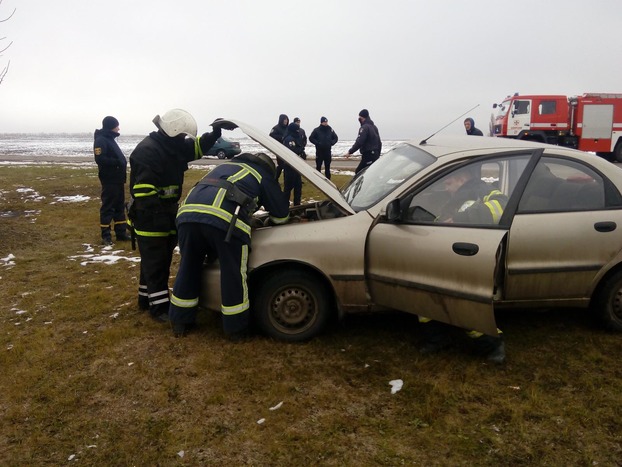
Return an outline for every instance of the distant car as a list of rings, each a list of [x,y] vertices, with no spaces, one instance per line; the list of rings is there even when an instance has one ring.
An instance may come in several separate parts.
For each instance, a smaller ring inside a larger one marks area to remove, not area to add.
[[[240,145],[239,142],[235,142],[221,136],[216,142],[212,148],[208,151],[207,155],[216,156],[220,159],[229,159],[241,153]]]
[[[431,137],[426,141],[401,144],[388,152],[339,191],[327,178],[260,131],[239,121],[232,121],[247,135],[284,160],[325,193],[328,199],[291,208],[291,223],[268,227],[266,213],[255,215],[266,226],[253,231],[248,273],[252,316],[264,334],[291,342],[308,339],[321,332],[331,317],[361,311],[400,310],[496,336],[495,310],[504,308],[523,309],[530,307],[585,307],[597,314],[609,329],[622,332],[622,169],[595,155],[552,145],[487,137]],[[499,218],[488,221],[442,221],[440,213],[446,199],[446,180],[465,168],[505,196],[508,202]],[[214,262],[205,265],[200,306],[220,311],[220,281],[218,265]]]

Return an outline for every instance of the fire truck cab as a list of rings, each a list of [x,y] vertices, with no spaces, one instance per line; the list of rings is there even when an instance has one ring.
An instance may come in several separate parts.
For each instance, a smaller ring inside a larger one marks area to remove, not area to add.
[[[506,97],[501,104],[492,106],[498,110],[491,120],[491,132],[493,136],[531,140],[593,152],[622,162],[622,94],[587,93],[580,96],[569,97],[562,95],[515,95]]]

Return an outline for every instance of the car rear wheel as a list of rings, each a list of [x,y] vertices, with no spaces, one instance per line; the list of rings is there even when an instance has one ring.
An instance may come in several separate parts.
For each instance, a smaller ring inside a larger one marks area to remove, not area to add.
[[[216,154],[219,160],[220,158],[221,160],[226,158],[226,154],[224,150],[218,150]]]
[[[622,271],[618,271],[604,282],[598,293],[595,303],[596,311],[600,317],[605,327],[610,330],[615,331],[622,331]]]
[[[291,342],[307,340],[319,334],[325,327],[328,321],[330,312],[327,288],[311,274],[303,271],[294,271],[285,269],[270,273],[257,283],[252,306],[254,319],[260,329],[269,336],[277,339]]]

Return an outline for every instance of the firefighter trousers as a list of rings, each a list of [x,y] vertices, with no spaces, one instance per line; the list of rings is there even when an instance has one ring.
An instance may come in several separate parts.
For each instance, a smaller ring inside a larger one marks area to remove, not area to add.
[[[181,255],[180,265],[173,289],[169,315],[172,323],[189,324],[195,323],[198,303],[200,294],[203,265],[206,257],[210,259],[219,258],[221,277],[221,306],[223,329],[226,335],[248,331],[249,324],[249,300],[247,284],[247,268],[249,247],[233,235],[229,242],[225,242],[226,232],[210,225],[201,223],[183,223],[178,226],[179,244]]]
[[[169,279],[172,256],[177,243],[177,235],[172,235],[160,237],[152,237],[137,235],[137,239],[138,247],[141,258],[140,269],[139,292],[139,304],[144,303],[145,291],[147,295],[149,310],[152,316],[157,317],[168,313],[170,300],[169,295],[169,287],[168,283]]]
[[[123,183],[115,183],[111,184],[102,184],[101,196],[100,219],[100,226],[102,230],[102,237],[110,237],[110,224],[114,223],[114,230],[117,235],[126,235],[126,231],[127,223],[125,215],[125,189]]]

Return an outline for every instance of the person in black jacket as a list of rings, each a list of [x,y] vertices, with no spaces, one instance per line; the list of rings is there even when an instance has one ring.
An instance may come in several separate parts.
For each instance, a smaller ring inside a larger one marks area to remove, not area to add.
[[[476,128],[474,124],[474,120],[469,117],[464,120],[464,125],[467,135],[478,136],[483,136],[483,132],[477,128]]]
[[[127,230],[127,223],[125,213],[125,185],[127,178],[127,160],[115,140],[119,135],[119,123],[117,119],[111,116],[106,116],[102,122],[102,129],[95,130],[94,137],[94,155],[98,168],[98,176],[102,186],[101,195],[100,222],[101,237],[103,245],[112,245],[111,224],[113,224],[116,238],[119,242],[130,240]]]
[[[331,150],[332,146],[338,142],[338,136],[328,124],[328,119],[323,116],[320,120],[320,125],[312,131],[309,139],[311,143],[315,145],[316,149],[316,169],[321,172],[322,164],[324,164],[326,178],[331,179],[330,168],[332,157]]]
[[[301,154],[300,155],[305,161],[307,157],[305,150],[308,141],[305,130],[301,127],[301,121],[299,117],[295,117],[293,121],[293,122],[297,124],[299,128],[299,134],[301,141],[302,147],[303,149]]]
[[[293,191],[293,204],[296,206],[301,205],[302,181],[301,175],[292,167],[288,164],[284,162],[284,192],[289,202],[291,192]],[[292,123],[288,126],[286,134],[283,140],[283,145],[284,145],[301,158],[304,151],[303,141],[299,132],[300,126],[296,123]]]
[[[201,285],[202,268],[206,257],[219,260],[221,275],[221,308],[224,333],[232,340],[245,337],[249,329],[249,303],[246,273],[251,241],[250,218],[257,208],[263,206],[270,214],[270,220],[277,225],[287,222],[289,215],[288,203],[275,177],[275,163],[265,154],[256,154],[243,153],[224,164],[218,166],[192,188],[179,210],[177,221],[181,261],[171,297],[170,316],[175,336],[183,336],[195,323]]]
[[[193,117],[186,110],[174,109],[152,119],[159,131],[151,133],[139,143],[130,156],[130,190],[133,200],[130,215],[133,233],[137,241],[141,258],[138,302],[140,309],[148,309],[152,318],[162,322],[168,322],[169,300],[169,289],[168,282],[173,251],[177,243],[177,235],[175,220],[184,180],[184,173],[188,168],[188,162],[201,158],[213,145],[221,135],[221,128],[213,123],[214,131],[196,138],[197,126]]]
[[[361,125],[355,142],[351,149],[346,154],[346,158],[348,158],[359,149],[362,156],[361,161],[355,170],[355,174],[372,164],[379,158],[382,145],[378,129],[370,117],[368,109],[364,109],[359,112],[358,119]]]
[[[269,136],[273,138],[282,144],[287,131],[287,128],[289,124],[289,117],[285,114],[280,114],[278,123],[270,130]],[[284,162],[277,156],[276,179],[278,180],[284,168]]]

